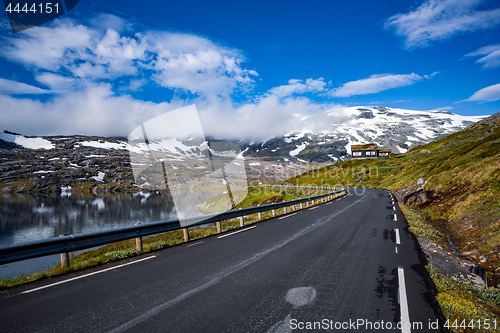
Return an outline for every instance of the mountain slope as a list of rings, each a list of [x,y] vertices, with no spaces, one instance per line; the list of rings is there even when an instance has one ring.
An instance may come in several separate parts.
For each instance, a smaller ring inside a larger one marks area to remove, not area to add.
[[[297,126],[304,129],[299,132],[292,132],[282,137],[272,138],[264,142],[250,143],[240,140],[226,140],[213,138],[209,141],[231,141],[238,144],[246,161],[246,173],[251,180],[282,181],[313,168],[348,159],[351,144],[367,142],[374,142],[385,148],[391,148],[395,152],[403,152],[416,145],[426,143],[466,127],[483,117],[467,117],[441,111],[417,111],[379,107],[351,107],[343,109],[328,111],[319,118],[303,119]],[[63,187],[72,187],[74,191],[96,192],[103,191],[133,191],[135,187],[130,162],[130,151],[138,153],[147,153],[147,147],[138,146],[128,142],[126,138],[109,138],[93,136],[51,136],[41,137],[25,136],[10,132],[2,132],[0,136],[0,147],[6,148],[0,160],[0,192],[58,192]],[[190,143],[177,141],[170,148],[172,153],[189,157],[190,151],[186,147]],[[325,129],[318,132],[307,130],[308,126],[312,126],[310,122],[319,119],[325,123],[318,126]],[[150,141],[154,147],[156,142]],[[28,149],[16,149],[22,147]]]
[[[495,286],[500,280],[500,114],[496,114],[470,126],[466,129],[430,143],[415,147],[404,154],[396,155],[389,159],[362,159],[346,161],[293,178],[289,182],[303,184],[321,184],[386,188],[392,190],[398,197],[399,201],[421,213],[424,218],[423,229],[435,230],[448,237],[462,257],[468,258],[487,269]],[[439,240],[439,235],[436,240],[449,248],[446,237]]]
[[[270,158],[293,161],[322,162],[335,162],[347,159],[350,153],[351,144],[370,143],[375,143],[384,148],[388,148],[397,153],[403,153],[412,147],[432,141],[463,129],[467,126],[484,118],[480,116],[461,116],[445,111],[419,111],[390,108],[381,106],[375,107],[358,106],[327,111],[321,120],[327,123],[321,131],[312,131],[307,129],[308,124],[304,124],[304,130],[297,132],[292,132],[282,137],[274,138],[263,143],[254,143],[249,146],[245,156],[268,159]]]

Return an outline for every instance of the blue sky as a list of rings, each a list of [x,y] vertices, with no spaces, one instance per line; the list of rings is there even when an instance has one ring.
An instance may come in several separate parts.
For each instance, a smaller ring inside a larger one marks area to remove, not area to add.
[[[82,0],[73,10],[55,21],[16,34],[12,34],[5,11],[0,18],[0,115],[3,128],[27,134],[71,134],[126,135],[140,123],[169,110],[195,103],[209,134],[223,136],[264,138],[297,129],[297,119],[334,109],[338,110],[340,122],[343,106],[377,105],[418,110],[446,110],[463,115],[489,115],[500,111],[500,4],[496,1],[467,0],[385,1],[218,1],[214,3],[197,1],[109,1],[95,2]]]

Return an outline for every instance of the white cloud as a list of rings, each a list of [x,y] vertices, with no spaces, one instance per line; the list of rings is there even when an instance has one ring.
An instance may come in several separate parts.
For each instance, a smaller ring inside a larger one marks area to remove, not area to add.
[[[479,48],[479,49],[473,52],[466,54],[465,57],[473,57],[485,55],[476,61],[476,63],[483,63],[483,68],[491,68],[500,66],[500,44],[494,44],[496,45],[491,45]]]
[[[181,106],[175,103],[155,103],[136,100],[127,95],[117,96],[112,92],[109,85],[105,84],[96,86],[88,87],[84,90],[72,92],[56,96],[51,101],[43,102],[26,98],[18,98],[0,94],[0,117],[2,121],[2,129],[9,129],[25,134],[41,135],[56,134],[79,134],[112,136],[117,135],[128,135],[128,131],[143,122],[155,116]]]
[[[238,50],[215,43],[205,38],[190,34],[161,31],[148,31],[132,35],[128,34],[131,24],[115,16],[107,14],[98,16],[90,20],[91,24],[87,26],[66,18],[55,21],[47,27],[39,27],[8,37],[4,37],[0,42],[0,55],[6,59],[23,65],[34,70],[40,82],[50,87],[59,87],[63,82],[72,86],[86,86],[92,83],[107,82],[117,78],[129,76],[133,77],[132,81],[152,77],[160,86],[200,94],[212,94],[229,95],[238,89],[247,89],[253,82],[252,76],[258,75],[255,71],[242,68],[241,63],[245,61],[243,54]],[[131,82],[130,89],[138,88],[138,85]]]
[[[27,98],[18,98],[0,94],[0,117],[3,129],[31,135],[77,134],[126,137],[138,125],[165,112],[192,104],[196,104],[204,129],[205,134],[223,138],[243,138],[258,140],[263,140],[295,131],[305,130],[318,131],[332,129],[333,124],[343,121],[342,107],[331,103],[316,104],[305,98],[282,98],[272,95],[264,97],[255,103],[250,102],[237,105],[223,97],[197,98],[185,100],[174,99],[169,102],[157,103],[137,100],[127,95],[116,96],[108,83],[95,86],[91,86],[81,90],[60,95],[45,103]],[[338,107],[339,111],[335,119],[325,115],[324,111]]]
[[[77,134],[112,136],[126,136],[141,123],[165,112],[196,103],[206,134],[226,138],[246,138],[259,140],[303,130],[318,131],[331,129],[332,123],[344,121],[342,110],[334,120],[323,112],[338,107],[332,103],[315,103],[308,99],[297,95],[310,92],[339,97],[374,93],[411,84],[429,77],[415,74],[398,75],[388,74],[373,75],[368,78],[347,83],[332,91],[324,79],[290,80],[288,84],[273,88],[249,102],[236,103],[230,96],[236,92],[252,88],[254,78],[258,73],[243,66],[245,58],[241,51],[196,35],[165,31],[146,31],[132,35],[129,22],[113,16],[100,15],[87,26],[69,19],[57,20],[45,27],[33,28],[9,37],[0,37],[0,56],[25,66],[40,83],[59,93],[46,102],[0,94],[0,118],[5,129],[32,135]],[[170,102],[157,103],[135,99],[126,93],[146,87],[152,83],[169,89],[192,93],[180,100],[177,93]],[[48,91],[19,83],[17,90],[42,93]],[[4,86],[16,87],[5,81]],[[109,20],[110,26],[106,25],[105,19]],[[7,90],[12,95],[17,93]]]
[[[474,93],[474,94],[464,101],[475,102],[473,101],[480,102],[490,102],[500,100],[500,84],[496,84],[484,88]]]
[[[159,85],[168,88],[177,88],[196,93],[206,93],[228,95],[238,88],[244,89],[253,82],[252,76],[256,76],[257,72],[241,68],[241,64],[245,59],[241,52],[215,43],[205,38],[188,34],[164,32],[147,33],[146,39],[152,52],[157,55],[156,59],[151,61],[148,67],[154,70],[154,78]]]
[[[372,94],[395,88],[411,85],[426,78],[428,78],[436,74],[436,72],[430,76],[421,76],[413,73],[411,74],[378,74],[372,75],[368,78],[353,81],[346,83],[330,92],[330,95],[334,97],[348,97],[358,95]]]
[[[292,131],[314,131],[333,130],[333,126],[345,120],[343,110],[340,106],[332,103],[317,104],[306,98],[300,97],[294,98],[290,97],[282,99],[274,95],[269,95],[262,98],[257,103],[247,103],[240,105],[234,105],[221,99],[211,101],[207,103],[197,101],[196,105],[206,134],[216,136],[221,136],[229,138],[245,138],[259,140],[265,140],[269,138],[286,134]],[[334,109],[339,109],[334,119],[326,115],[325,112]]]
[[[454,108],[450,106],[443,106],[445,107],[441,107],[433,109],[435,111],[446,111],[451,110]]]
[[[479,0],[428,0],[414,10],[405,14],[397,14],[392,16],[385,21],[385,29],[393,29],[395,34],[405,39],[405,46],[407,49],[430,46],[431,42],[444,40],[448,39],[460,33],[469,32],[491,28],[500,23],[500,8],[479,11],[474,9],[485,1]]]
[[[49,72],[44,72],[35,75],[36,80],[41,83],[50,88],[50,89],[64,91],[62,90],[74,89],[78,88],[78,84],[76,80],[72,77],[63,76],[61,75]]]
[[[0,92],[13,95],[22,94],[50,94],[55,92],[49,90],[45,90],[40,88],[23,83],[6,79],[0,78]]]
[[[10,37],[3,38],[0,50],[0,55],[9,60],[26,66],[49,71],[56,71],[62,67],[66,67],[74,63],[75,59],[87,60],[86,50],[92,48],[92,39],[96,38],[94,31],[82,25],[76,25],[68,20],[59,20],[48,27],[40,27],[26,30]]]
[[[315,79],[310,78],[305,81],[301,80],[293,79],[289,80],[287,85],[283,85],[270,89],[268,93],[280,97],[290,96],[296,94],[300,94],[308,92],[320,92],[325,91],[325,87],[326,83],[323,78]]]

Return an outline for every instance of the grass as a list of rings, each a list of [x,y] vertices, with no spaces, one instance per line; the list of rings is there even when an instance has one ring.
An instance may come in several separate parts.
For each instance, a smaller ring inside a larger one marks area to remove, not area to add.
[[[56,265],[41,272],[34,272],[30,274],[21,274],[18,276],[7,279],[0,279],[0,291],[5,291],[10,287],[67,273],[135,256],[140,254],[136,247],[135,239],[117,242],[107,245],[94,250],[85,252],[70,258],[70,267],[64,268],[60,265]],[[247,197],[236,208],[251,207],[268,203],[270,199],[274,202],[286,201],[319,193],[299,191],[298,192],[269,190],[266,188],[258,188],[254,186]],[[182,230],[175,230],[143,239],[143,249],[142,253],[146,253],[161,249],[166,247],[184,243],[184,238]],[[210,225],[197,228],[188,228],[189,236],[189,240],[195,240],[217,234],[216,226]],[[254,223],[274,217],[271,211],[261,213],[261,218],[256,214],[245,216],[245,225]],[[223,232],[241,227],[239,219],[229,219],[221,222],[221,228]],[[284,214],[284,209],[282,208],[275,211],[275,217]],[[344,194],[339,194],[337,197]]]
[[[424,215],[420,210],[399,203],[399,206],[409,224],[409,229],[412,233],[418,237],[424,238],[436,242],[440,242],[447,237],[443,233],[433,226],[426,222]]]
[[[479,319],[483,324],[485,319],[494,320],[500,324],[500,289],[496,289],[492,290],[478,287],[469,281],[447,278],[439,275],[432,265],[427,265],[426,268],[433,281],[437,291],[437,299],[443,313],[447,319],[450,325],[457,324],[456,327],[450,327],[454,332],[492,332],[491,328],[488,330],[483,328],[479,329],[477,322]],[[466,326],[470,324],[471,320],[475,323],[475,328]],[[461,323],[466,323],[465,328],[460,326]]]

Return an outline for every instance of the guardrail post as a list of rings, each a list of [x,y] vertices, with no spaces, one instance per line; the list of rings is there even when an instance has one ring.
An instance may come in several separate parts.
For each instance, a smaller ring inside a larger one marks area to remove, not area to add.
[[[137,237],[136,240],[136,248],[138,252],[142,252],[143,250],[142,237]],[[140,225],[140,223],[136,223],[138,224],[134,224],[136,225]]]
[[[274,218],[275,214],[275,209],[273,209],[272,211],[272,215]]]
[[[189,240],[189,235],[188,228],[183,228],[182,231],[183,229],[184,242],[188,242]]]
[[[244,216],[240,216],[239,218],[240,222],[240,227],[243,227],[244,225]]]
[[[309,201],[306,201],[306,208],[310,207],[309,206]]]
[[[300,209],[303,209],[303,205],[304,204],[300,203]]]
[[[284,213],[287,214],[287,208],[285,205],[284,209]]]
[[[258,219],[261,220],[262,218],[261,212],[258,212]]]
[[[70,265],[69,253],[65,252],[67,253],[61,253],[61,267],[64,268],[68,268]],[[58,237],[66,236],[66,234],[62,234]]]
[[[216,225],[217,233],[221,233],[222,232],[221,229],[221,222],[219,221],[215,223],[217,224]]]

